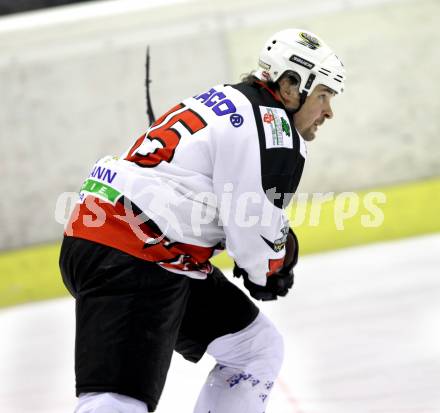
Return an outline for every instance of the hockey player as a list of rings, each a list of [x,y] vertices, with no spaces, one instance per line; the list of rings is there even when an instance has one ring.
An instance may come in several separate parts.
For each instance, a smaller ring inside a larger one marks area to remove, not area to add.
[[[203,387],[195,407],[194,413],[260,413],[265,410],[269,394],[283,361],[283,342],[279,333],[248,296],[229,281],[209,260],[217,252],[225,248],[235,262],[234,275],[241,277],[251,296],[258,300],[274,300],[287,294],[293,283],[293,268],[298,258],[298,242],[283,211],[298,186],[306,157],[305,140],[313,140],[319,126],[332,116],[331,99],[343,90],[345,71],[340,61],[321,38],[305,30],[288,29],[275,34],[264,45],[259,60],[259,69],[240,83],[233,85],[218,85],[181,102],[162,116],[120,157],[107,156],[97,162],[81,188],[79,200],[66,228],[60,256],[60,267],[64,283],[76,300],[76,339],[75,356],[76,390],[79,400],[75,413],[142,413],[154,411],[160,398],[174,349],[191,362],[197,362],[206,351],[217,360]]]

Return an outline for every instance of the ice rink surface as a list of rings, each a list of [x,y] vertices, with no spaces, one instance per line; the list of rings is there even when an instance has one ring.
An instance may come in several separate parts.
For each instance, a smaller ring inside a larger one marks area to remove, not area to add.
[[[260,304],[260,308],[273,320],[285,337],[286,359],[279,379],[273,391],[267,413],[440,413],[440,234],[355,248],[301,258],[297,268],[294,289],[287,297],[276,302]],[[0,413],[71,413],[75,404],[73,365],[74,333],[74,301],[70,298],[0,310]],[[196,366],[175,355],[157,413],[191,412],[200,387],[214,360],[206,356]]]

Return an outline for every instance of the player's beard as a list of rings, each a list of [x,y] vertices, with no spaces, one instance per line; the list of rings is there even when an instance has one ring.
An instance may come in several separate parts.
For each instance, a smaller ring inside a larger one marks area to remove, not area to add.
[[[317,120],[311,125],[302,132],[302,137],[307,141],[311,141],[315,139],[319,127],[321,127],[325,121],[325,117],[322,117]]]
[[[313,124],[310,126],[301,133],[303,134],[301,134],[305,141],[312,141],[315,139],[318,126],[314,124]]]

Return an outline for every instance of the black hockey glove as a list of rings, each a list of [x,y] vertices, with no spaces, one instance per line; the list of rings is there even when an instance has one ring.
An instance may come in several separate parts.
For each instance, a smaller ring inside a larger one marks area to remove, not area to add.
[[[234,277],[243,277],[244,285],[248,290],[253,298],[264,301],[276,300],[280,296],[285,296],[293,285],[294,275],[292,270],[285,273],[280,271],[269,276],[265,286],[258,285],[249,280],[247,272],[236,265],[235,264],[233,271]]]
[[[294,281],[294,276],[293,269],[298,260],[298,241],[293,231],[289,228],[289,233],[286,242],[286,254],[283,267],[279,271],[274,273],[267,277],[266,286],[261,286],[256,284],[249,280],[249,277],[246,271],[235,264],[233,271],[233,275],[236,277],[243,277],[244,285],[249,291],[253,298],[264,301],[276,300],[278,296],[285,296],[293,285]]]

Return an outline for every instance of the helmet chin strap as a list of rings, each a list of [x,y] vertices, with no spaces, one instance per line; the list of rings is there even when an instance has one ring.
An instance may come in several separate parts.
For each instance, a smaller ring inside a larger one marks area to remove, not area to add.
[[[300,100],[299,105],[297,109],[289,110],[288,112],[293,115],[297,113],[301,108],[305,102],[305,101],[307,97],[307,92],[308,91],[304,90],[300,93]]]
[[[309,76],[305,86],[303,90],[300,94],[300,100],[298,108],[293,110],[289,110],[288,112],[293,115],[300,111],[300,110],[304,104],[306,99],[308,95],[308,91],[309,91],[316,77],[316,75],[312,73]]]

